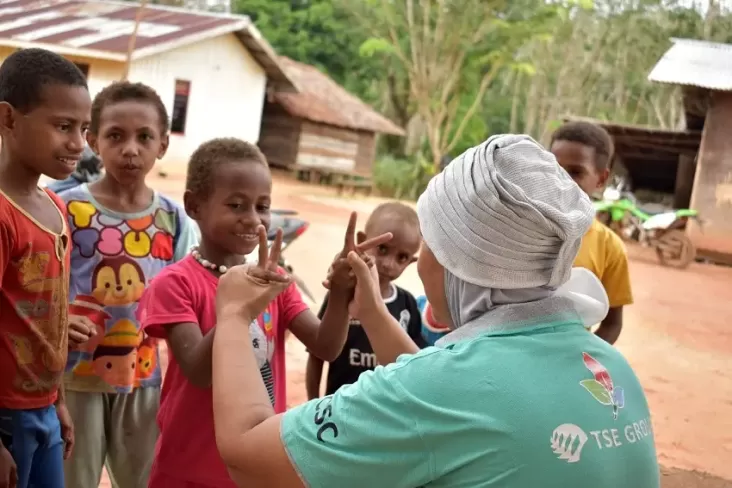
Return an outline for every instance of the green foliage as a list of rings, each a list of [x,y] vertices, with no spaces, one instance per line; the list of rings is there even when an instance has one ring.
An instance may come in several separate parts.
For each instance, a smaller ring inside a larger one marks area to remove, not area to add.
[[[313,65],[330,75],[333,79],[369,102],[378,101],[378,91],[373,86],[375,75],[383,65],[379,66],[376,60],[370,61],[360,55],[359,48],[368,37],[365,33],[353,27],[353,22],[330,0],[232,0],[232,12],[249,16],[263,35],[279,54],[289,57],[301,62]]]
[[[423,192],[434,173],[432,162],[418,154],[410,159],[400,159],[387,155],[381,158],[375,163],[372,178],[375,187],[383,196],[399,199],[410,199],[414,200]]]
[[[545,143],[567,114],[669,128],[676,127],[683,113],[677,88],[648,82],[647,75],[671,44],[670,37],[705,39],[732,43],[732,14],[722,1],[703,13],[684,0],[510,0],[275,0],[232,0],[232,11],[249,15],[277,52],[317,67],[403,127],[410,126],[419,154],[406,156],[404,137],[379,137],[380,158],[374,169],[375,184],[384,192],[401,197],[413,195],[423,187],[437,161],[446,153],[453,157],[495,133],[525,132]]]

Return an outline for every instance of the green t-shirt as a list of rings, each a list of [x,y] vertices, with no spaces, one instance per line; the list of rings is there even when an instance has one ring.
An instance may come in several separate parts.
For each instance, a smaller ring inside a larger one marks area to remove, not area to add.
[[[365,487],[411,488],[428,487],[656,488],[661,486],[648,405],[638,378],[620,353],[575,322],[548,324],[501,333],[486,334],[443,348],[427,348],[414,355],[401,357],[396,363],[363,374],[357,383],[341,388],[336,394],[308,402],[287,412],[282,420],[281,437],[290,458],[307,486],[320,488]]]

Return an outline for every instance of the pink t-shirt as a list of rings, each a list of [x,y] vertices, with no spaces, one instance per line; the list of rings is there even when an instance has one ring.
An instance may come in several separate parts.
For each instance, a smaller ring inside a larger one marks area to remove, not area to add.
[[[149,486],[158,486],[155,479],[176,479],[214,487],[234,487],[216,447],[215,439],[211,388],[201,389],[191,384],[183,373],[173,354],[170,354],[169,365],[163,381],[160,407],[157,419],[160,431]],[[215,299],[218,279],[205,269],[193,257],[189,256],[177,263],[167,267],[153,279],[140,301],[138,312],[140,321],[146,332],[153,337],[167,338],[163,325],[186,323],[197,323],[204,335],[216,325]],[[276,298],[249,328],[258,363],[277,413],[286,409],[284,332],[294,318],[308,308],[294,284]]]

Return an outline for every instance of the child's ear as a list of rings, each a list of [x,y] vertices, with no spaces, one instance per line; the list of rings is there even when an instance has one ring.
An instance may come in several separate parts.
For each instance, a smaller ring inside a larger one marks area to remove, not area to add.
[[[598,181],[598,185],[597,189],[601,190],[602,189],[604,188],[610,176],[610,169],[608,168],[603,169],[605,170],[600,171],[600,177]]]
[[[0,102],[0,133],[4,134],[9,132],[13,130],[15,119],[14,109],[9,103],[5,102]]]
[[[157,158],[158,160],[162,159],[165,155],[169,146],[169,136],[170,135],[166,134],[163,137],[162,135],[160,149],[158,153]]]
[[[358,231],[356,234],[356,244],[361,244],[366,241],[366,236],[365,232],[361,231]]]
[[[95,154],[99,155],[99,153],[97,145],[97,135],[92,133],[91,131],[87,131],[86,139],[89,146],[95,153]]]
[[[191,219],[198,221],[200,213],[200,202],[190,190],[186,190],[183,195],[184,207],[186,212]]]

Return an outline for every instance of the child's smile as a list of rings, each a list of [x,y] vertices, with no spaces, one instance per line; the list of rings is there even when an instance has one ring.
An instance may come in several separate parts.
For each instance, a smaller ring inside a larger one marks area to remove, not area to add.
[[[270,223],[271,176],[268,169],[265,165],[249,161],[237,161],[220,165],[215,168],[213,191],[202,205],[200,213],[196,217],[202,232],[202,248],[207,252],[215,252],[220,256],[205,256],[212,261],[219,259],[216,264],[226,264],[227,257],[248,255],[258,246],[257,228],[262,225],[268,230]]]

